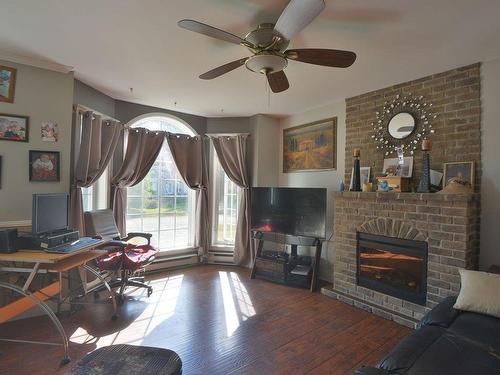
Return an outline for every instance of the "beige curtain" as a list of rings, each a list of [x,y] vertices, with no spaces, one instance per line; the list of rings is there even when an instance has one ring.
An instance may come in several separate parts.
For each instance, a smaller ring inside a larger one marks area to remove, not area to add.
[[[249,180],[246,163],[246,135],[239,135],[235,136],[223,136],[211,138],[222,167],[229,178],[237,185],[244,190],[240,202],[235,242],[235,263],[249,267],[253,261],[254,255],[250,245],[250,190]]]
[[[119,123],[111,121],[102,121],[101,117],[89,111],[83,114],[83,119],[81,129],[81,140],[76,164],[73,176],[73,182],[71,190],[71,198],[70,219],[72,228],[79,231],[81,236],[85,234],[83,211],[82,193],[81,188],[90,186],[96,182],[105,170],[109,163],[112,157],[123,129]],[[76,119],[79,113],[75,113]]]
[[[124,159],[119,171],[112,177],[112,185],[113,209],[117,226],[122,235],[126,235],[126,223],[125,219],[126,209],[126,188],[134,186],[143,180],[151,168],[160,152],[165,136],[165,132],[151,131],[141,128],[137,128],[128,130],[127,147]]]
[[[167,139],[174,161],[181,176],[188,187],[196,191],[196,219],[195,246],[199,247],[199,252],[202,257],[206,261],[208,257],[208,236],[209,225],[208,214],[208,178],[205,149],[203,137],[197,136],[192,137],[187,135],[168,133]]]

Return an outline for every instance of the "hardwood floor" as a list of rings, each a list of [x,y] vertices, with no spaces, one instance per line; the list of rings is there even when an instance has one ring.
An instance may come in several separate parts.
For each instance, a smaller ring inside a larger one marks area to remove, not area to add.
[[[62,351],[60,347],[0,342],[0,374],[62,374],[88,352],[106,345],[122,343],[168,348],[176,351],[182,359],[184,374],[350,374],[362,364],[374,364],[389,351],[404,337],[410,333],[410,329],[317,293],[311,294],[308,290],[291,288],[259,280],[250,280],[248,269],[220,266],[201,266],[152,276],[150,281],[155,291],[148,299],[143,291],[130,291],[130,297],[120,309],[118,321],[110,321],[111,308],[105,305],[89,306],[61,320],[70,338],[70,352],[72,363],[62,368],[58,366]],[[37,317],[0,325],[0,337],[22,336],[34,340],[59,339],[46,317]]]

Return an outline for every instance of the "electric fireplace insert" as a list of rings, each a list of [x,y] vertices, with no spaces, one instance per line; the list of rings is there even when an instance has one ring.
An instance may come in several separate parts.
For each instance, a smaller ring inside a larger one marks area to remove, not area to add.
[[[358,233],[357,238],[357,284],[361,286],[418,304],[425,305],[427,288],[427,263],[428,251],[426,242],[403,239],[363,233]]]

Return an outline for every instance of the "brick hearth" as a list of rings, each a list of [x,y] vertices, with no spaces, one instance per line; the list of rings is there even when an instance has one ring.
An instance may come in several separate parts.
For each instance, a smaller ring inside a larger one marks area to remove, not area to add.
[[[323,288],[323,293],[409,326],[413,326],[431,308],[448,295],[457,294],[460,287],[459,268],[473,269],[477,267],[479,248],[479,194],[463,195],[403,193],[372,193],[342,192],[334,195],[335,213],[334,225],[335,241],[334,279],[333,288]],[[422,306],[369,289],[357,285],[356,238],[358,232],[377,234],[392,237],[424,241],[428,242],[427,299],[426,305]]]

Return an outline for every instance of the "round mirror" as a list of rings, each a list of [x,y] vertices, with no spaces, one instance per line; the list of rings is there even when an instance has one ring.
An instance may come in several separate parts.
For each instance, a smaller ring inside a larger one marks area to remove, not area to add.
[[[390,119],[388,126],[388,131],[390,135],[394,138],[399,139],[403,139],[407,137],[412,133],[415,128],[415,119],[411,114],[406,112],[402,112],[397,114]]]

